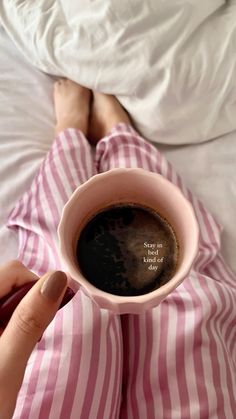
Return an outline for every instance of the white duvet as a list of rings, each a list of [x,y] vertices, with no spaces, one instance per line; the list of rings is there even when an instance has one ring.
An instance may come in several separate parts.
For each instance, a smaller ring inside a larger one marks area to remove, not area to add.
[[[35,1],[15,0],[2,0],[0,7],[0,15],[1,21],[8,33],[30,62],[43,71],[53,74],[66,76],[88,87],[117,95],[121,102],[130,113],[138,129],[151,140],[164,143],[177,144],[202,142],[229,132],[236,128],[236,1],[212,0],[73,0],[39,0]]]

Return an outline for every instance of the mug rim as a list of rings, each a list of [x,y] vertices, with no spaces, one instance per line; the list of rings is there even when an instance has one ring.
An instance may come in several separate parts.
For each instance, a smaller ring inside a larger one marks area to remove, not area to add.
[[[96,174],[90,178],[84,183],[78,186],[72,194],[63,208],[58,228],[59,250],[61,259],[63,260],[69,274],[97,304],[102,308],[110,310],[118,314],[132,313],[136,314],[140,314],[140,306],[142,306],[142,312],[157,305],[169,294],[180,285],[187,276],[198,253],[199,241],[199,227],[193,207],[189,200],[186,198],[178,187],[160,174],[159,173],[151,172],[141,168],[115,168],[105,172]],[[63,238],[64,236],[65,225],[67,221],[71,207],[77,199],[78,195],[85,192],[92,184],[105,178],[129,172],[131,174],[135,174],[139,173],[145,176],[159,178],[158,180],[176,192],[181,198],[191,218],[192,226],[191,234],[194,239],[192,242],[191,253],[188,260],[179,272],[178,270],[169,281],[158,288],[148,293],[135,296],[122,296],[109,293],[96,287],[91,283],[80,273],[74,268],[67,251],[65,243]],[[130,309],[126,308],[130,305]]]

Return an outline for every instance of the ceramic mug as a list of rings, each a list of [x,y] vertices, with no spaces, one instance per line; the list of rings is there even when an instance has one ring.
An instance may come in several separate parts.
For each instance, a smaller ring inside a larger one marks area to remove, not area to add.
[[[127,169],[119,168],[95,175],[75,190],[63,210],[58,230],[60,255],[65,265],[65,269],[71,277],[79,283],[87,294],[102,308],[107,309],[117,314],[133,313],[138,314],[156,306],[182,282],[189,272],[197,254],[198,250],[199,229],[192,206],[177,187],[160,175],[140,169]],[[167,283],[148,293],[137,296],[121,296],[108,293],[94,286],[84,277],[79,268],[76,256],[76,248],[78,239],[82,230],[92,216],[108,206],[125,203],[131,203],[151,208],[167,220],[174,230],[179,244],[179,253],[177,269]]]

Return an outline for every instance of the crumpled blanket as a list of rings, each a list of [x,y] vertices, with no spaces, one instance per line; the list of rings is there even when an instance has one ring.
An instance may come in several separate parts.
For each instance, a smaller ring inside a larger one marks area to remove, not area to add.
[[[149,139],[161,143],[176,144],[203,142],[236,129],[236,62],[235,57],[236,23],[236,2],[220,0],[174,0],[167,2],[159,0],[125,0],[121,1],[113,0],[70,0],[39,0],[35,2],[23,0],[2,0],[0,7],[0,21],[16,44],[31,63],[43,71],[55,75],[68,77],[88,87],[116,95],[132,117],[137,129]]]

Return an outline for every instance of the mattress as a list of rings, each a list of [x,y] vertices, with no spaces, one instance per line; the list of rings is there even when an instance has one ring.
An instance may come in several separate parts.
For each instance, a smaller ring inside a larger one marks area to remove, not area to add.
[[[0,224],[0,264],[17,256],[17,241],[14,233],[5,227],[7,216],[16,201],[29,186],[37,169],[47,152],[53,139],[55,119],[53,104],[53,86],[54,78],[36,69],[27,61],[8,37],[4,29],[0,27],[0,179],[0,195],[1,199]],[[231,268],[236,272],[236,259],[234,255],[234,248],[236,241],[235,215],[236,201],[236,174],[235,167],[236,145],[236,131],[229,134],[213,139],[204,143],[198,143],[187,145],[171,145],[163,144],[163,139],[157,139],[155,144],[166,156],[185,179],[187,184],[213,214],[223,227],[222,234],[222,251]]]

